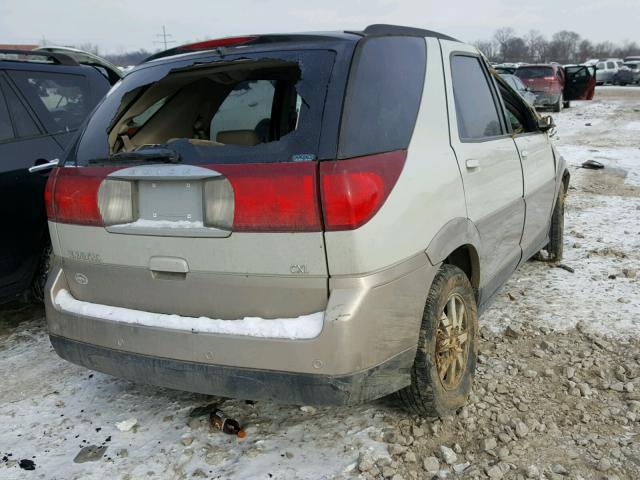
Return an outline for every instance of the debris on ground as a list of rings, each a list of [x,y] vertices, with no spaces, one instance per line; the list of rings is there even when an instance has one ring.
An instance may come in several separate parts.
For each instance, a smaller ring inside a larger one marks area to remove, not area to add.
[[[224,412],[220,410],[216,410],[210,414],[210,423],[212,427],[223,432],[227,434],[239,436],[237,437],[242,438],[246,437],[246,432],[242,429],[238,421],[232,418],[228,418]]]
[[[108,447],[104,446],[89,445],[81,449],[73,460],[74,463],[79,463],[92,462],[100,460],[104,455]]]
[[[129,418],[129,419],[116,423],[116,427],[122,432],[128,432],[132,430],[137,424],[137,419],[135,418]]]

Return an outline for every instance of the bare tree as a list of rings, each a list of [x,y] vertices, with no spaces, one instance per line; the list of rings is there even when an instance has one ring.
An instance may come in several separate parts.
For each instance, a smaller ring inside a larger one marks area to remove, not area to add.
[[[497,30],[494,35],[494,39],[499,49],[499,54],[503,62],[506,61],[505,52],[507,51],[509,42],[515,37],[515,31],[510,27],[504,27]]]
[[[544,61],[546,53],[547,47],[547,42],[544,36],[541,35],[539,31],[535,30],[530,30],[525,37],[525,42],[527,46],[528,52],[527,56],[526,61],[533,62],[540,62]]]
[[[580,35],[575,32],[567,31],[563,30],[554,34],[550,43],[548,53],[551,59],[560,63],[571,63],[575,61],[578,51],[578,45],[580,41]]]
[[[590,41],[585,39],[580,42],[578,46],[576,62],[584,62],[594,57],[594,46]]]
[[[473,44],[479,51],[483,53],[488,60],[492,61],[496,61],[496,50],[494,42],[490,40],[487,41],[479,40]]]
[[[518,37],[513,37],[507,41],[502,52],[502,55],[505,61],[510,62],[517,62],[521,61],[526,58],[528,54],[528,50],[527,46],[525,42],[522,38]]]

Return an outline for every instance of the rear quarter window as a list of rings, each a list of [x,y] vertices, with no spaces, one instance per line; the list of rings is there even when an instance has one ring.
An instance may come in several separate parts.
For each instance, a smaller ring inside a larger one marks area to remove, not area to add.
[[[343,112],[339,145],[339,158],[346,158],[404,149],[408,147],[413,131],[420,104],[424,84],[426,65],[426,46],[424,38],[408,37],[385,37],[365,39],[356,51],[347,88]]]

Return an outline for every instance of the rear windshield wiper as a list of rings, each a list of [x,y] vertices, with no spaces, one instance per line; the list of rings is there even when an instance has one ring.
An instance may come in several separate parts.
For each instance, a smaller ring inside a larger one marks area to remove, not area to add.
[[[107,158],[96,158],[88,160],[88,164],[116,164],[128,162],[129,163],[181,163],[181,157],[179,153],[169,148],[157,147],[152,148],[146,148],[128,152],[121,152],[111,155]]]

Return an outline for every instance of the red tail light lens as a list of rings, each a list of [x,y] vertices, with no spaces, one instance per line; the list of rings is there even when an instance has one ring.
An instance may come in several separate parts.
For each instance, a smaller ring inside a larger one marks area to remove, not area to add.
[[[321,163],[320,169],[322,202],[324,215],[324,225],[326,230],[346,230],[355,229],[367,223],[377,212],[386,200],[394,186],[403,168],[406,158],[406,151],[403,150],[344,160]]]
[[[543,77],[543,80],[550,81],[556,80],[556,77],[552,76],[546,76],[548,77]]]
[[[55,187],[56,178],[59,170],[59,168],[54,168],[50,173],[48,177],[46,185],[44,195],[47,218],[54,221],[55,216],[53,198],[53,194]]]
[[[256,39],[258,37],[252,36],[240,36],[238,37],[230,37],[219,39],[207,40],[200,42],[182,45],[176,48],[179,50],[200,50],[244,44]]]
[[[62,167],[56,169],[49,178],[45,195],[45,199],[47,206],[47,212],[49,219],[57,222],[87,225],[104,225],[98,205],[98,193],[101,182],[108,174],[116,168],[78,168]]]
[[[233,230],[258,232],[321,231],[320,212],[316,187],[317,183],[317,166],[315,162],[301,162],[299,163],[288,163],[229,165],[212,165],[211,168],[223,174],[232,185],[234,193],[234,209]]]

